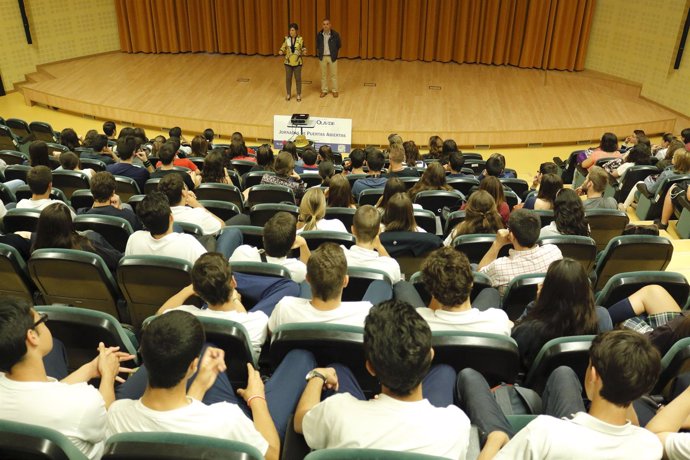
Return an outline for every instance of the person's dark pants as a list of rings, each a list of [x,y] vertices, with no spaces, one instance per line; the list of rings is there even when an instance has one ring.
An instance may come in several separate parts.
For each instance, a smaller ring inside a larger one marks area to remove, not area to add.
[[[269,380],[265,382],[265,395],[269,411],[282,441],[284,437],[288,422],[306,386],[305,375],[318,365],[311,353],[303,350],[292,350],[284,358]],[[238,405],[248,417],[252,418],[251,411],[242,398],[238,397],[228,378],[226,373],[220,373],[213,385],[206,393],[203,399],[203,403],[210,404],[221,402],[227,402]],[[125,383],[116,388],[116,399],[139,399],[144,393],[148,380],[148,373],[146,368],[143,364],[136,373],[130,376]],[[188,388],[193,381],[196,375],[188,381]]]
[[[515,433],[510,423],[494,398],[484,377],[474,369],[464,369],[458,375],[456,388],[459,404],[468,416],[473,424],[477,425],[482,444],[486,441],[488,434],[494,431],[502,431],[512,437]],[[568,367],[562,366],[554,370],[547,381],[545,389],[542,395],[543,409],[544,414],[559,418],[570,417],[578,412],[585,411],[585,407],[582,398],[582,388],[578,378],[574,371]]]
[[[297,96],[301,95],[302,84],[301,75],[302,65],[296,66],[285,65],[286,75],[286,94],[291,95],[292,82],[293,74],[295,79],[296,83]]]
[[[374,305],[393,298],[393,289],[388,282],[380,280],[375,280],[370,283],[361,300],[362,301],[367,301]],[[299,284],[300,288],[299,297],[306,299],[312,299],[312,292],[308,282],[305,281]]]
[[[453,404],[453,397],[454,385],[456,374],[453,368],[447,365],[433,365],[422,382],[422,389],[423,397],[428,400],[434,407],[446,407]],[[338,379],[338,388],[337,393],[348,393],[360,400],[367,400],[365,395],[351,370],[348,367],[341,364],[332,364],[327,367],[333,367],[336,371]],[[328,391],[324,393],[324,398],[336,393],[332,391]]]
[[[216,251],[224,255],[226,259],[229,259],[237,248],[243,244],[243,236],[240,230],[233,228],[226,228],[216,237]]]
[[[416,308],[423,308],[427,306],[412,283],[408,281],[400,281],[393,286],[394,299],[404,301]],[[496,288],[484,288],[471,302],[472,307],[482,311],[492,308],[501,308],[500,294]]]
[[[233,274],[237,284],[237,290],[242,296],[244,306],[254,305],[247,310],[254,311],[262,311],[269,317],[270,317],[276,305],[283,297],[288,296],[298,297],[300,290],[300,285],[291,280],[283,278],[272,277],[239,273]]]

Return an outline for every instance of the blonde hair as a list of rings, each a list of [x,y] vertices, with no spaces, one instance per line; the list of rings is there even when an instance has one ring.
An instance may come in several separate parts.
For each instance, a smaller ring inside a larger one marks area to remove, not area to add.
[[[674,171],[678,173],[687,173],[690,169],[690,152],[684,149],[677,149],[674,153],[672,163],[674,167]]]
[[[307,190],[301,201],[298,220],[305,225],[301,228],[306,231],[315,230],[318,222],[319,221],[324,218],[326,210],[326,201],[324,193],[321,188],[312,188]]]

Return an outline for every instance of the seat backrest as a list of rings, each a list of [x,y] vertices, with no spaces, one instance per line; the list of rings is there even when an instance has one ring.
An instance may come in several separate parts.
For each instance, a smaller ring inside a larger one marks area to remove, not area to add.
[[[533,212],[539,216],[540,218],[542,228],[543,227],[550,225],[551,223],[554,219],[554,211],[552,210],[534,210]]]
[[[690,370],[690,336],[677,341],[666,353],[661,360],[661,372],[656,384],[651,394],[662,394],[668,385],[678,376]]]
[[[264,175],[275,175],[275,172],[271,171],[252,171],[243,173],[241,176],[242,187],[245,189],[249,188],[253,186],[261,184],[262,179]]]
[[[520,275],[514,278],[507,286],[502,303],[503,308],[506,312],[511,320],[516,320],[523,313],[526,306],[532,301],[536,299],[538,285],[542,283],[545,277],[544,273]]]
[[[339,245],[343,245],[348,248],[355,244],[355,238],[352,234],[333,231],[325,231],[316,230],[312,231],[304,231],[299,234],[305,239],[310,250],[313,251],[317,249],[321,244],[328,242],[335,243]]]
[[[455,249],[463,252],[471,263],[479,263],[491,246],[495,240],[496,235],[492,234],[470,234],[466,235],[461,235],[456,237],[451,244]],[[499,251],[499,257],[507,256],[509,249],[511,249],[513,245],[507,244]]]
[[[580,379],[580,383],[584,381],[585,372],[589,362],[589,351],[591,343],[595,336],[591,335],[585,335],[581,336],[572,336],[553,339],[546,343],[539,352],[527,374],[524,385],[540,394],[541,394],[545,386],[547,380],[552,371],[561,366],[567,366],[574,370]]]
[[[89,180],[85,173],[80,171],[58,170],[53,172],[52,176],[53,178],[53,186],[58,188],[63,191],[68,199],[69,199],[76,190],[84,189],[89,190]]]
[[[37,225],[40,215],[40,211],[33,209],[15,209],[9,209],[3,219],[4,229],[6,233],[11,233],[19,231],[26,231],[35,232]]]
[[[300,177],[307,185],[307,187],[311,187],[320,186],[322,182],[322,180],[321,176],[317,173],[302,173],[301,175],[300,173]]]
[[[15,135],[20,138],[22,142],[27,140],[27,139],[32,133],[28,123],[22,119],[14,118],[8,118],[5,123],[12,131]]]
[[[518,203],[519,199],[516,193],[509,189],[504,189],[504,194],[506,201],[507,205],[508,204],[511,211]]]
[[[587,273],[591,272],[593,267],[597,252],[596,242],[591,238],[577,235],[559,235],[557,236],[551,236],[540,239],[538,244],[542,245],[549,244],[553,244],[559,248],[564,258],[568,257],[577,260],[583,267]]]
[[[392,284],[390,277],[386,272],[380,270],[357,267],[348,267],[347,272],[349,279],[348,285],[343,289],[342,298],[343,301],[361,301],[363,298],[367,290],[373,281],[382,281],[388,284]]]
[[[275,369],[289,352],[294,349],[301,349],[311,351],[314,355],[318,365],[326,366],[332,363],[340,363],[349,367],[364,390],[368,392],[376,391],[378,387],[376,380],[366,371],[363,343],[363,327],[348,326],[328,323],[294,323],[282,325],[272,332],[272,337],[269,352],[271,366]]]
[[[231,265],[233,272],[242,273],[251,275],[266,276],[280,278],[291,279],[291,275],[288,269],[287,269],[281,265],[271,263],[257,262],[233,262]]]
[[[80,158],[81,168],[84,169],[91,169],[97,172],[102,172],[106,170],[106,165],[104,161],[99,160],[91,158]]]
[[[299,213],[299,208],[295,205],[276,203],[263,203],[261,204],[257,204],[251,207],[250,212],[250,219],[251,225],[263,227],[275,214],[282,211],[292,213],[296,218]]]
[[[268,184],[261,184],[249,187],[248,197],[247,201],[251,205],[266,203],[274,204],[281,203],[286,203],[295,204],[295,199],[294,192],[287,186]]]
[[[630,272],[619,273],[612,276],[605,285],[598,293],[594,304],[608,308],[617,302],[628,297],[643,287],[649,285],[659,285],[666,289],[676,302],[682,308],[687,301],[690,294],[690,285],[686,279],[681,273],[669,271],[636,271]]]
[[[89,209],[93,206],[94,200],[93,196],[90,190],[75,190],[70,199],[70,203],[75,210],[83,209],[84,208]]]
[[[263,249],[263,227],[247,225],[237,225],[239,226],[226,227],[221,230],[221,235],[228,228],[235,228],[241,231],[243,238],[243,244],[255,247],[259,249]]]
[[[239,214],[242,212],[238,206],[233,203],[223,201],[213,200],[199,200],[199,203],[203,206],[210,212],[221,219],[221,220],[226,221]]]
[[[348,180],[350,184],[351,188],[357,180],[368,177],[367,176],[367,174],[348,174],[346,177]]]
[[[596,266],[597,282],[595,286],[595,292],[602,288],[612,276],[619,273],[631,271],[646,271],[665,270],[672,257],[674,248],[670,240],[664,237],[648,235],[625,235],[613,238],[604,250]]]
[[[463,157],[465,161],[468,161],[483,160],[483,157],[481,153],[475,152],[462,152]]]
[[[7,459],[52,460],[87,460],[86,456],[64,435],[57,431],[44,427],[5,420],[0,420],[0,458]]]
[[[19,148],[19,144],[18,140],[9,127],[3,124],[0,124],[0,149],[7,150],[16,150]]]
[[[615,196],[616,200],[620,202],[624,201],[632,188],[640,181],[642,181],[647,177],[654,174],[658,174],[659,170],[656,166],[648,165],[636,165],[629,168],[625,173],[620,189],[616,191]]]
[[[0,199],[5,206],[7,204],[16,202],[16,198],[14,194],[4,183],[0,183]]]
[[[390,256],[397,259],[403,256],[412,256],[417,257],[441,247],[443,242],[439,236],[430,233],[416,232],[404,232],[388,231],[380,234],[380,239]]]
[[[26,183],[26,179],[31,167],[27,165],[21,164],[11,164],[4,170],[5,178],[7,181],[19,179]]]
[[[0,244],[0,297],[18,297],[31,302],[33,299],[32,292],[35,289],[28,274],[26,265],[21,255],[14,247],[4,244]]]
[[[126,331],[118,320],[111,315],[98,311],[61,305],[41,305],[34,308],[39,312],[49,314],[49,325],[52,336],[58,338],[64,345],[67,351],[68,362],[71,369],[76,369],[97,357],[99,341],[110,346],[119,346],[121,351],[134,355],[135,359],[121,363],[123,367],[135,368],[138,364],[137,353],[137,344],[132,341],[131,334]]]
[[[258,367],[252,353],[252,346],[250,336],[246,329],[242,324],[225,319],[197,316],[204,328],[206,336],[206,341],[225,351],[225,361],[227,368],[226,372],[234,388],[244,388],[247,382],[247,363],[252,363],[255,368]]]
[[[434,350],[434,364],[447,364],[451,366],[457,371],[467,368],[471,368],[482,374],[487,380],[490,386],[503,382],[514,382],[519,369],[519,354],[517,344],[512,338],[503,335],[474,332],[448,331],[433,331],[432,336],[432,346]]]
[[[25,161],[29,161],[28,155],[19,151],[11,150],[0,150],[0,158],[8,165],[23,165]]]
[[[244,174],[250,172],[251,168],[257,165],[257,163],[252,161],[246,160],[232,160],[231,163],[232,167],[237,171],[240,176]]]
[[[425,209],[432,211],[435,215],[440,216],[444,207],[451,209],[457,209],[465,199],[464,195],[456,190],[452,191],[441,191],[429,190],[420,192],[415,196],[414,203],[421,205]]]
[[[523,196],[529,189],[529,185],[524,179],[510,178],[499,178],[499,180],[503,185],[508,187],[519,196]]]
[[[466,159],[463,166],[466,167],[471,168],[474,174],[475,175],[479,175],[485,168],[485,160],[474,159],[470,158],[471,159]]]
[[[214,183],[203,183],[196,187],[194,192],[198,200],[212,200],[225,201],[236,204],[240,209],[244,208],[242,193],[239,188],[233,185]]]
[[[414,217],[416,222],[418,226],[422,228],[427,232],[431,234],[437,234],[437,217],[432,211],[425,209],[414,209]]]
[[[469,196],[470,192],[473,187],[479,187],[479,182],[476,178],[470,177],[461,177],[455,178],[447,179],[447,184],[454,188],[465,196]]]
[[[464,210],[459,210],[451,212],[447,215],[446,220],[444,227],[444,235],[446,236],[450,234],[456,226],[465,220],[466,214]]]
[[[373,188],[369,189],[366,189],[361,192],[358,198],[358,203],[360,206],[365,205],[370,205],[375,206],[378,202],[381,197],[382,197],[384,189],[382,188]]]
[[[41,293],[45,302],[50,303],[70,305],[102,311],[122,320],[126,319],[120,316],[117,307],[119,292],[112,276],[101,257],[93,253],[83,251],[67,249],[40,249],[33,252],[28,262],[28,271],[33,281]]]
[[[117,282],[127,304],[132,323],[135,327],[139,327],[144,319],[156,313],[166,300],[191,283],[191,273],[192,265],[187,261],[179,259],[161,256],[126,256],[120,261],[117,271]]]
[[[313,451],[306,456],[304,460],[369,460],[373,459],[380,460],[440,460],[444,457],[440,457],[410,452],[391,451],[376,449],[350,448],[339,448],[337,449],[325,449]]]
[[[47,123],[38,121],[34,121],[29,124],[29,130],[33,133],[36,140],[40,140],[46,142],[50,142],[54,143],[59,141],[54,131],[51,126]]]
[[[120,197],[122,202],[128,201],[131,196],[141,194],[141,192],[137,183],[134,179],[127,177],[123,176],[115,175],[116,185],[116,192]]]
[[[241,442],[217,438],[178,433],[156,432],[132,432],[116,434],[107,440],[102,459],[107,460],[146,460],[154,458],[164,458],[168,460],[193,460],[205,458],[212,458],[232,460],[262,460],[263,456],[255,447]]]
[[[157,190],[158,190],[158,184],[160,183],[161,179],[162,178],[153,178],[147,180],[144,187],[144,193],[145,195]]]
[[[23,199],[31,199],[32,195],[31,190],[28,185],[21,185],[15,189],[14,193],[17,201],[21,201]],[[53,187],[50,194],[50,198],[54,200],[58,200],[62,201],[67,204],[69,204],[66,196],[58,187]]]
[[[344,225],[347,230],[350,231],[353,223],[354,215],[357,210],[353,208],[335,207],[327,207],[325,217],[327,219],[337,219],[341,221]]]
[[[597,247],[597,251],[603,250],[611,239],[621,235],[629,221],[627,214],[623,211],[610,209],[589,209],[585,211],[585,216],[590,227],[591,238],[595,240]]]
[[[89,230],[95,231],[105,238],[114,248],[121,252],[124,252],[129,238],[133,232],[130,222],[123,218],[106,215],[84,214],[77,216],[74,220],[75,228],[80,231]]]

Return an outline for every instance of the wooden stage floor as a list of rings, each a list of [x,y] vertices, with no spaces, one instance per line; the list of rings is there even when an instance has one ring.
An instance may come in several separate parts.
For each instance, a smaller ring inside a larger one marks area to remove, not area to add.
[[[150,55],[117,52],[40,66],[37,73],[28,75],[22,90],[27,104],[41,104],[80,114],[159,129],[180,126],[187,132],[200,132],[209,126],[223,135],[239,130],[248,138],[271,139],[273,115],[299,112],[328,117],[353,118],[353,144],[384,144],[389,133],[395,132],[424,146],[433,134],[455,139],[462,146],[496,146],[565,143],[598,139],[604,131],[612,131],[622,137],[638,127],[652,134],[676,130],[677,114],[639,97],[639,86],[587,71],[577,73],[523,69],[501,66],[366,60],[339,60],[340,98],[320,98],[320,74],[317,58],[306,58],[303,70],[303,102],[285,101],[282,58],[270,57],[202,54]]]

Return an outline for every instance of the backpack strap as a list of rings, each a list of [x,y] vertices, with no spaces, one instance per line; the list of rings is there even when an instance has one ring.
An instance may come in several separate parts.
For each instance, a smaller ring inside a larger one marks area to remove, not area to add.
[[[260,249],[259,252],[260,257],[262,262],[266,263],[267,261],[267,257],[264,249]]]

